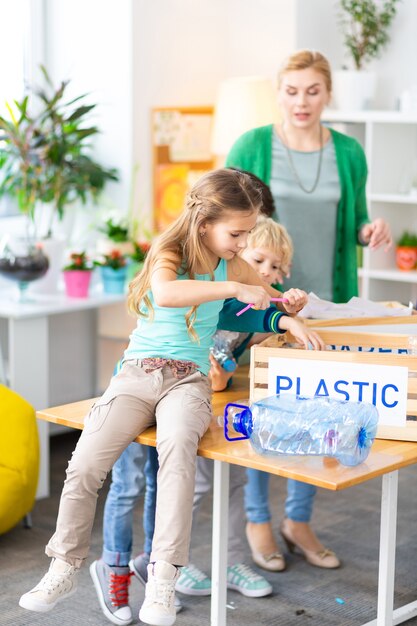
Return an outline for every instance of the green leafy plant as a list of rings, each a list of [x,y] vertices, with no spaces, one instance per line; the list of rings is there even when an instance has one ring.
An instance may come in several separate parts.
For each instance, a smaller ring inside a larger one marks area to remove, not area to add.
[[[85,104],[86,93],[68,101],[67,94],[68,81],[62,81],[58,87],[54,87],[45,68],[41,67],[46,83],[46,88],[34,88],[20,101],[14,100],[14,106],[7,104],[10,120],[0,116],[0,195],[8,195],[16,199],[20,211],[33,218],[37,202],[52,203],[54,208],[48,230],[47,236],[51,236],[52,224],[55,213],[62,219],[66,205],[77,199],[85,204],[90,197],[95,200],[108,181],[118,181],[117,169],[104,167],[92,158],[90,139],[99,133],[99,129],[89,122],[90,115],[95,108],[96,104]]]
[[[417,247],[417,234],[412,233],[407,231],[404,231],[401,236],[397,241],[397,246],[400,247]]]
[[[100,266],[105,266],[110,267],[113,269],[118,269],[127,266],[127,259],[119,250],[115,249],[109,253],[102,256],[104,257],[100,260],[95,260],[93,265]]]
[[[150,242],[133,242],[134,248],[134,252],[129,256],[134,262],[141,263],[145,260],[147,254],[150,248]]]
[[[365,64],[378,57],[389,40],[388,30],[397,12],[397,5],[401,0],[385,0],[378,2],[374,0],[340,0],[340,6],[342,10],[341,19],[341,27],[344,37],[344,44],[352,57],[357,70],[363,69]]]
[[[74,270],[79,271],[91,271],[93,268],[93,264],[89,259],[85,251],[79,253],[77,252],[71,253],[69,258],[70,262],[64,266],[63,271],[70,271]]]
[[[129,241],[129,229],[127,223],[123,222],[117,222],[111,218],[106,220],[104,227],[100,228],[101,232],[105,233],[108,238],[109,239],[117,243]]]

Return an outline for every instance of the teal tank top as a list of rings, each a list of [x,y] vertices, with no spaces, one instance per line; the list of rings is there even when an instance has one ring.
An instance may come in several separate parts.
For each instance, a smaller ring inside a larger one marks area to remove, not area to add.
[[[219,314],[223,306],[224,300],[209,301],[198,306],[194,328],[200,341],[195,341],[188,332],[185,316],[191,307],[161,307],[156,305],[151,292],[148,293],[154,310],[154,316],[152,320],[145,318],[138,318],[137,325],[130,336],[130,342],[124,354],[124,360],[152,357],[193,361],[201,372],[207,376],[210,368],[209,353],[213,335],[217,328]],[[227,261],[222,258],[214,272],[214,281],[227,281]],[[194,279],[202,281],[211,281],[210,274],[197,274]],[[177,275],[177,281],[189,279],[188,274]]]

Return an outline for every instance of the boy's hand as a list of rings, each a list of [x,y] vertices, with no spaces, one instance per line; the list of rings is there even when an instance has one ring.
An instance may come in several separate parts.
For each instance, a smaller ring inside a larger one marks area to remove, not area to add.
[[[302,310],[308,301],[307,293],[300,289],[293,288],[282,294],[284,298],[287,298],[289,302],[282,304],[282,310],[290,314],[295,314]]]
[[[227,372],[217,361],[211,353],[209,356],[211,367],[209,373],[209,377],[211,382],[212,390],[216,392],[217,391],[222,391],[227,388],[227,384],[234,372]]]
[[[326,348],[325,344],[319,335],[304,324],[302,321],[289,317],[282,316],[279,323],[280,328],[290,331],[298,343],[308,350],[310,343],[314,350],[325,350]]]

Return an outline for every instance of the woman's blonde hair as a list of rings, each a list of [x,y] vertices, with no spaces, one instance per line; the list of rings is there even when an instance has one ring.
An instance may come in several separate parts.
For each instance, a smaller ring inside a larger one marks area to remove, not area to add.
[[[281,268],[284,274],[288,273],[290,267],[293,255],[293,246],[291,238],[284,226],[276,222],[271,218],[260,215],[257,220],[256,226],[251,232],[248,237],[247,244],[247,248],[265,248],[270,250],[280,258],[280,262]]]
[[[209,273],[213,281],[214,276],[210,263],[209,253],[202,240],[200,229],[207,223],[215,223],[221,220],[227,211],[237,211],[248,215],[260,209],[262,202],[261,190],[246,172],[225,168],[212,171],[204,175],[195,183],[187,196],[184,211],[167,229],[154,240],[148,253],[142,270],[129,285],[128,305],[131,312],[142,317],[153,317],[153,309],[148,294],[151,283],[151,277],[156,266],[173,268],[179,273],[187,275],[194,280],[197,268],[201,273]],[[197,307],[193,306],[184,317],[190,334],[195,340],[197,336],[192,327],[195,320]]]
[[[327,90],[330,94],[332,91],[332,77],[330,64],[326,58],[320,52],[304,49],[294,53],[285,60],[278,73],[278,87],[280,87],[283,75],[288,72],[312,68],[323,76]]]

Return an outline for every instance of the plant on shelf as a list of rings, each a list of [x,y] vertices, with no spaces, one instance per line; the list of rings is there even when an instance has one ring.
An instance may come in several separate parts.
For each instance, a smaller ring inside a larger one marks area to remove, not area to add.
[[[124,292],[127,275],[128,264],[126,256],[122,254],[117,248],[106,254],[104,254],[100,260],[95,260],[94,264],[99,267],[103,285],[104,293],[116,293],[120,294]]]
[[[383,0],[379,2],[375,0],[340,0],[340,6],[342,11],[340,20],[345,46],[354,63],[356,70],[362,70],[372,60],[379,57],[383,49],[389,41],[389,28],[397,12],[397,6],[400,0]]]
[[[150,242],[133,242],[134,252],[130,256],[133,261],[137,263],[143,263],[150,248]]]
[[[106,234],[107,238],[117,243],[122,242],[126,242],[130,240],[129,233],[128,225],[126,220],[122,220],[118,222],[114,218],[110,218],[105,221],[105,226],[101,227],[100,231]]]
[[[111,268],[115,270],[123,268],[127,265],[127,259],[125,255],[121,254],[119,250],[115,249],[108,254],[104,254],[100,260],[95,260],[94,265],[102,267],[107,267]]]
[[[69,259],[69,263],[64,266],[63,271],[91,271],[93,268],[93,264],[89,259],[85,251],[81,252],[74,252],[70,254]]]
[[[398,269],[407,271],[415,269],[417,265],[417,234],[406,231],[404,231],[396,243],[396,262]]]
[[[64,266],[63,271],[66,293],[70,297],[75,297],[84,298],[88,296],[89,289],[93,267],[92,263],[87,256],[86,251],[74,252],[70,254],[68,263]]]
[[[14,107],[7,105],[10,119],[0,116],[0,195],[7,195],[16,199],[20,211],[33,219],[39,203],[47,203],[52,205],[46,237],[51,237],[55,215],[61,220],[67,205],[78,199],[84,205],[89,198],[95,200],[108,181],[118,181],[118,175],[116,169],[105,167],[91,157],[91,139],[99,133],[99,129],[89,121],[96,104],[85,104],[86,94],[70,98],[67,93],[68,81],[62,82],[55,88],[46,70],[42,67],[46,88],[30,88],[30,93],[18,101],[14,100]]]
[[[337,108],[348,110],[360,110],[372,107],[377,85],[377,73],[366,68],[369,62],[378,57],[389,40],[389,28],[396,14],[399,0],[339,0],[340,14],[340,26],[346,51],[351,60],[342,70],[333,72],[333,86],[334,102]]]
[[[134,248],[134,252],[129,255],[130,261],[128,268],[128,281],[132,280],[137,273],[141,270],[147,254],[150,248],[150,243],[146,241],[138,242],[134,241],[133,244]]]

